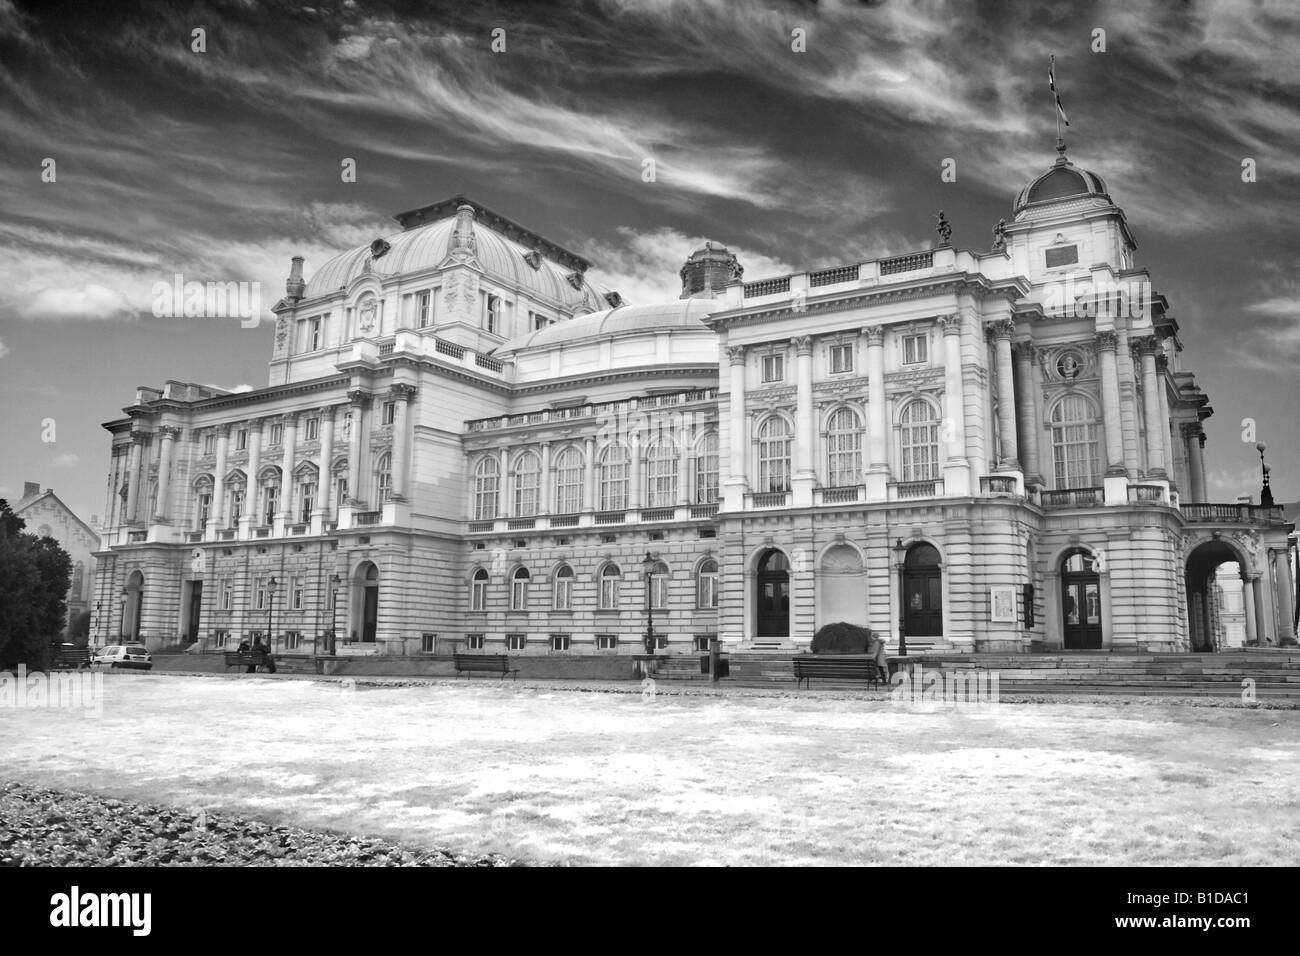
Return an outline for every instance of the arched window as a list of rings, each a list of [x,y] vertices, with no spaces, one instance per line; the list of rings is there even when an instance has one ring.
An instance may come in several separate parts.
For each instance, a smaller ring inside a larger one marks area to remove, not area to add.
[[[483,457],[477,465],[474,474],[474,493],[472,509],[473,520],[491,520],[497,516],[500,479],[500,465],[495,457]]]
[[[516,517],[530,517],[537,514],[539,507],[539,494],[541,469],[539,456],[532,452],[525,452],[515,462],[514,489],[514,512]]]
[[[262,470],[259,482],[262,508],[259,516],[262,524],[268,526],[273,524],[274,518],[280,507],[281,483],[281,472],[279,468],[273,466]]]
[[[860,418],[851,408],[840,408],[831,415],[827,423],[827,484],[831,487],[844,487],[862,484]]]
[[[203,476],[196,481],[194,486],[196,499],[196,527],[200,532],[204,529],[211,514],[213,495],[213,482],[210,476]]]
[[[1051,422],[1055,484],[1056,489],[1093,487],[1099,479],[1097,428],[1095,412],[1091,403],[1084,395],[1072,394],[1061,399],[1052,411]]]
[[[572,595],[574,576],[573,569],[567,565],[562,565],[556,569],[554,576],[553,601],[553,608],[558,611],[572,610]]]
[[[228,527],[233,528],[237,527],[244,512],[246,485],[246,478],[243,472],[236,472],[227,479],[227,511]]]
[[[530,580],[530,573],[526,568],[520,567],[513,574],[511,580],[511,610],[516,611],[526,610],[528,606],[528,588]]]
[[[935,410],[927,401],[917,399],[904,406],[900,415],[900,425],[902,476],[903,482],[936,480],[939,476],[939,421]]]
[[[489,573],[484,569],[480,568],[474,572],[471,582],[471,611],[484,611],[487,607],[487,592],[489,581]]]
[[[298,468],[296,475],[298,510],[298,519],[300,524],[306,524],[310,522],[312,513],[316,508],[318,501],[318,470],[314,465],[304,464]]]
[[[599,574],[599,589],[600,609],[605,610],[613,610],[619,608],[619,587],[621,580],[621,572],[617,564],[609,563],[602,568]]]
[[[555,513],[560,514],[575,514],[583,510],[583,489],[585,474],[583,456],[576,448],[566,448],[557,455],[554,463],[556,487]]]
[[[696,592],[698,609],[715,609],[719,606],[718,593],[718,563],[712,559],[708,559],[701,563],[697,571]]]
[[[773,415],[763,422],[758,431],[759,475],[757,490],[761,492],[783,492],[790,490],[791,459],[791,443],[790,428],[785,419],[777,415]]]
[[[648,496],[647,507],[654,508],[670,507],[676,504],[678,481],[678,468],[679,456],[675,445],[671,441],[663,440],[655,443],[647,453]]]
[[[718,499],[719,460],[718,453],[718,436],[716,431],[709,431],[699,442],[695,464],[694,500],[696,504],[707,504],[716,503]]]
[[[648,584],[650,600],[650,604],[653,609],[666,609],[668,604],[669,569],[665,562],[659,561],[654,564],[649,576]]]
[[[391,453],[384,453],[378,460],[376,467],[377,504],[381,504],[389,499],[392,492]]]
[[[614,511],[623,510],[628,507],[628,493],[630,469],[630,456],[628,448],[621,444],[612,444],[607,446],[601,454],[598,473],[600,499],[599,506],[601,511]]]

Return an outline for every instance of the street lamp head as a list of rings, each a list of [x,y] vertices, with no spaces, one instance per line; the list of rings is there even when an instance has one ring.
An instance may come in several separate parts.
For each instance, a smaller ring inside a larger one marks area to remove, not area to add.
[[[1265,442],[1259,442],[1256,444],[1256,448],[1262,456],[1267,447]]]
[[[903,543],[901,537],[896,539],[896,543],[893,549],[896,554],[902,555],[907,550]]]
[[[648,550],[642,562],[643,570],[646,575],[650,575],[655,569],[658,563]]]
[[[330,582],[333,587],[337,589],[341,585],[342,581],[340,576],[336,573],[330,578]]]
[[[277,588],[278,583],[275,577],[272,577],[267,580],[266,586],[267,590],[272,592]]]

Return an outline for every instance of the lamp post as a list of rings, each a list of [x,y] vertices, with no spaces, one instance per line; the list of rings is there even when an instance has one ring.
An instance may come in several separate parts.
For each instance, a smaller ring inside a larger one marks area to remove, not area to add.
[[[896,556],[896,565],[898,572],[900,603],[898,631],[899,631],[899,655],[905,658],[907,654],[907,649],[905,633],[906,629],[905,619],[907,603],[907,599],[905,590],[904,565],[907,548],[903,544],[901,538],[897,538],[893,550]]]
[[[275,593],[278,583],[275,577],[271,576],[266,583],[266,588],[268,596],[268,615],[267,638],[266,646],[269,651],[272,646],[273,642],[273,610]]]
[[[102,601],[97,601],[95,607],[96,608],[95,615],[96,633],[98,634],[100,628],[104,627],[104,622],[102,612]],[[106,634],[103,635],[106,639]]]
[[[1264,455],[1267,445],[1260,441],[1256,446],[1260,456],[1261,462],[1262,479],[1261,500],[1261,506],[1265,508],[1269,508],[1273,507],[1274,503],[1270,485],[1270,469],[1264,459]]]
[[[330,656],[334,656],[336,649],[336,629],[337,607],[337,595],[342,582],[340,577],[336,572],[330,579],[332,596],[331,617],[331,625],[327,647],[327,651]]]
[[[647,629],[645,641],[647,655],[653,655],[656,649],[653,627],[653,580],[652,576],[658,561],[647,551],[642,563],[646,585],[646,597]]]

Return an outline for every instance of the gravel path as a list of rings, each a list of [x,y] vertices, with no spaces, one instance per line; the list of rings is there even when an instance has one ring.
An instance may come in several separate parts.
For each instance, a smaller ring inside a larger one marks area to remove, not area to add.
[[[517,861],[489,855],[477,856],[402,846],[380,839],[342,836],[327,832],[272,825],[227,813],[206,813],[201,817],[174,808],[134,804],[90,794],[5,783],[0,784],[0,866],[379,866],[494,867],[520,865]]]

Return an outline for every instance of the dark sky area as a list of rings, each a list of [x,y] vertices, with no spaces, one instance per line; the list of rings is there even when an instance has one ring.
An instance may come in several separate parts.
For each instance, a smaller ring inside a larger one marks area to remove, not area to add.
[[[749,279],[930,247],[936,210],[945,209],[956,245],[983,250],[1018,189],[1054,160],[1055,113],[1047,86],[1048,55],[1055,53],[1071,160],[1100,174],[1136,232],[1139,257],[1180,322],[1185,357],[1217,410],[1207,427],[1211,499],[1259,492],[1259,456],[1242,438],[1242,419],[1253,419],[1268,448],[1278,500],[1300,499],[1300,286],[1296,220],[1300,180],[1300,6],[1293,3],[908,3],[834,4],[682,2],[384,4],[380,3],[0,3],[0,497],[18,498],[24,480],[51,486],[86,518],[103,510],[109,438],[100,426],[131,401],[135,386],[175,379],[236,387],[265,386],[272,327],[224,319],[154,318],[153,284],[184,279],[261,282],[263,318],[281,294],[291,255],[305,255],[308,276],[334,253],[398,229],[389,216],[461,192],[595,261],[594,277],[636,303],[677,297],[680,261],[706,236],[737,249]],[[343,159],[356,160],[357,182],[341,182]],[[944,159],[956,160],[956,182],[940,181]],[[56,182],[42,182],[44,159],[56,160]],[[205,30],[207,52],[192,51],[193,30]],[[1241,181],[1245,158],[1254,159],[1257,182]],[[643,182],[644,160],[655,160],[655,182]],[[793,30],[804,31],[806,51],[792,50]]]

